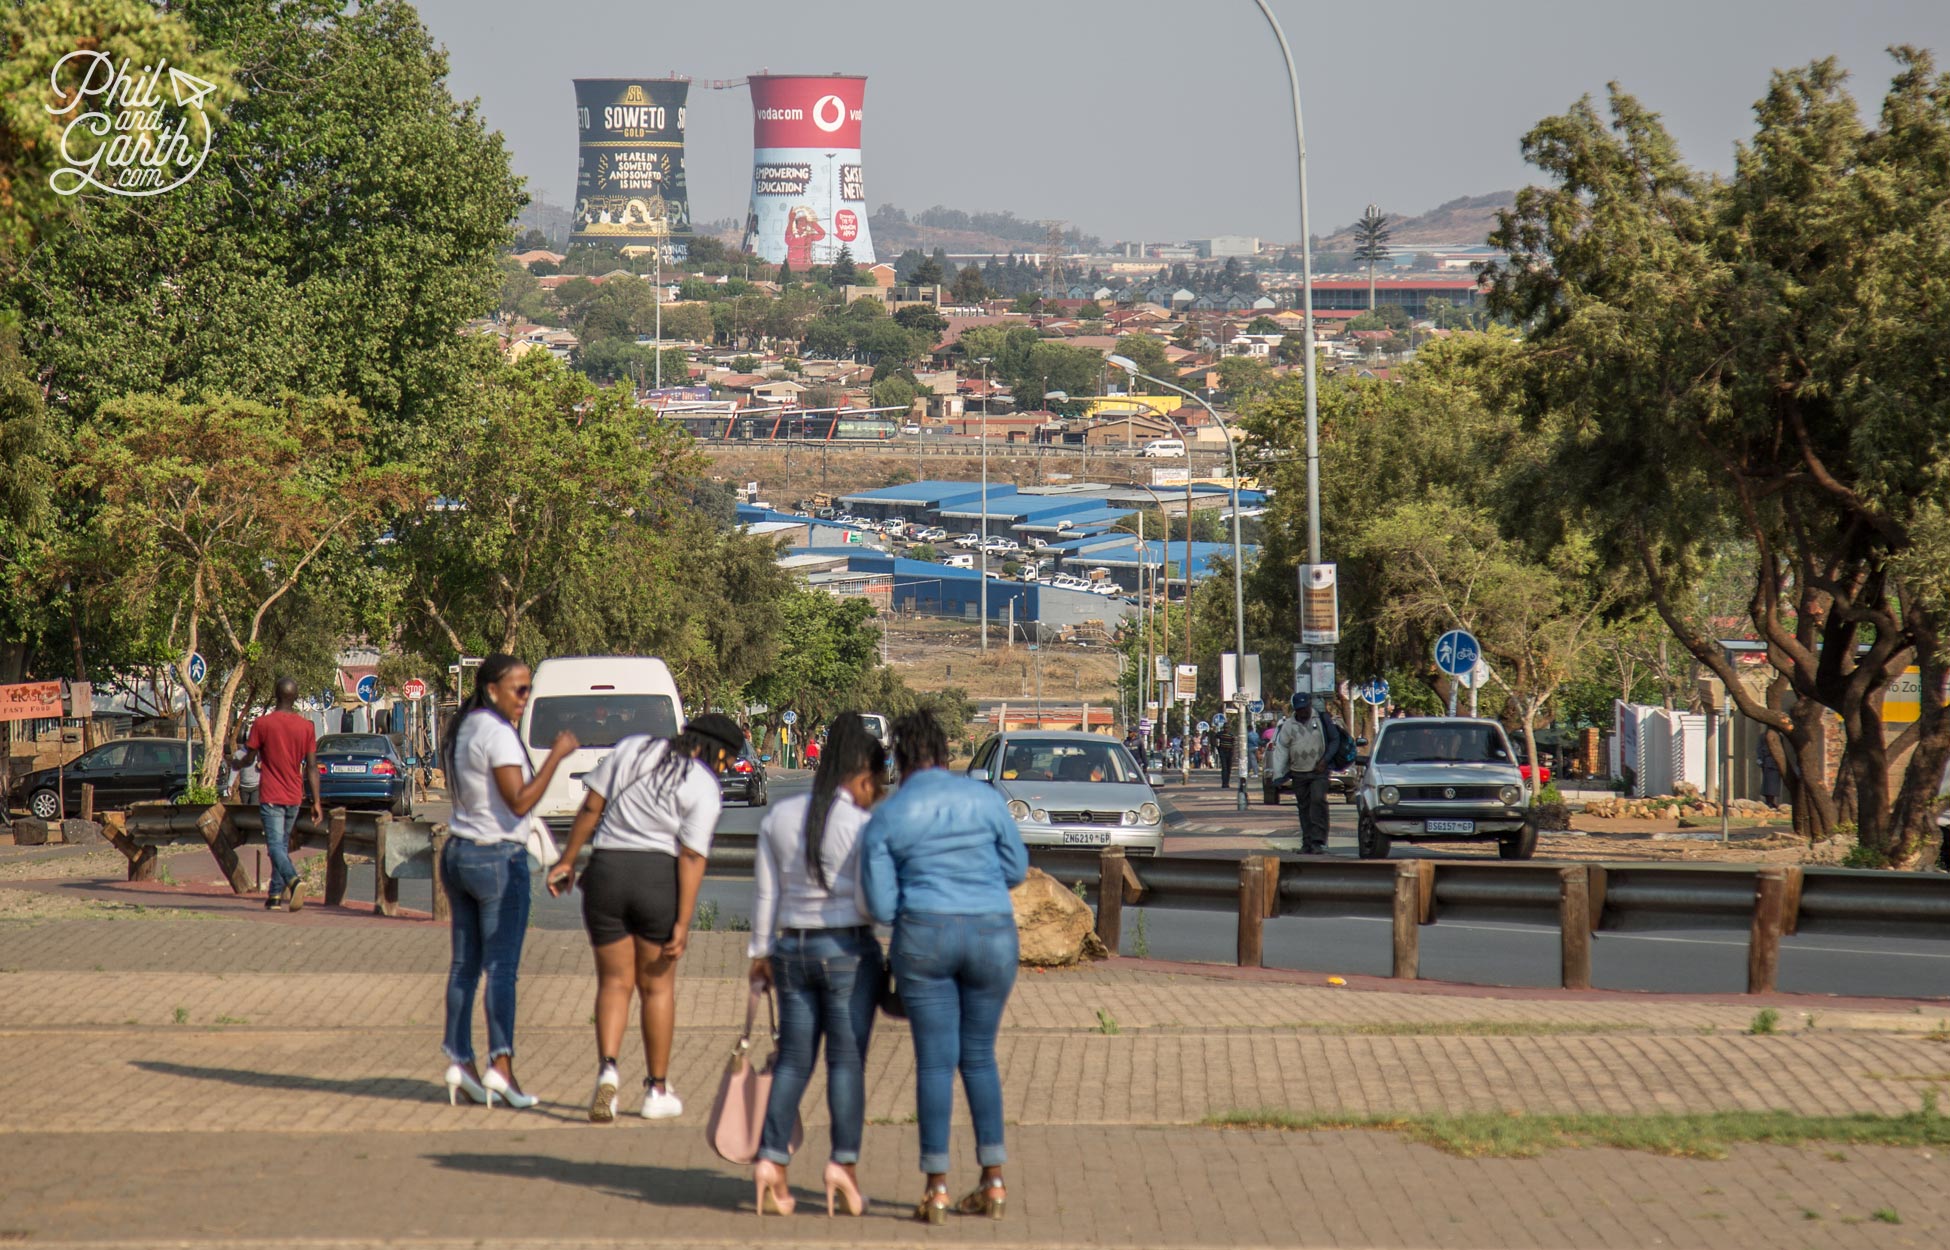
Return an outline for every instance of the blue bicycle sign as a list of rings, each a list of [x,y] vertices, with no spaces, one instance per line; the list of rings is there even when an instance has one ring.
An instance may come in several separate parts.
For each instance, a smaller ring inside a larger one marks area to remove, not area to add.
[[[1481,649],[1477,639],[1465,630],[1452,630],[1442,635],[1435,644],[1434,653],[1435,662],[1441,671],[1452,677],[1462,677],[1472,672],[1481,656]]]

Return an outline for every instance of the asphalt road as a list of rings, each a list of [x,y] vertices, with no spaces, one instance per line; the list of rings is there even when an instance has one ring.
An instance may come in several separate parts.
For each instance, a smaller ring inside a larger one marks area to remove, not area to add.
[[[1778,984],[1786,992],[1905,997],[1950,997],[1950,934],[1941,940],[1803,932],[1783,939]],[[1599,934],[1593,941],[1593,981],[1598,988],[1679,992],[1739,992],[1745,988],[1747,935],[1744,928]],[[1446,917],[1421,935],[1421,974],[1428,979],[1511,986],[1554,986],[1557,982],[1558,939],[1555,928],[1504,920]],[[1266,965],[1342,974],[1387,975],[1391,957],[1390,923],[1382,917],[1286,918],[1267,920],[1263,933]],[[1159,959],[1228,963],[1234,958],[1236,919],[1233,913],[1126,908],[1121,954]],[[738,927],[749,919],[750,880],[706,878],[700,903],[716,906],[716,928]],[[579,928],[579,896],[553,900],[542,893],[537,899],[532,923],[544,928]],[[1329,850],[1335,856],[1355,857],[1352,808],[1335,803]],[[754,833],[766,809],[726,808],[720,829]],[[770,788],[774,801],[805,791],[808,779],[775,777]],[[431,886],[411,881],[402,884],[402,903],[426,908]],[[352,873],[354,897],[369,897],[370,873]],[[1198,854],[1195,839],[1173,839],[1169,854]],[[1396,858],[1444,852],[1397,847]]]

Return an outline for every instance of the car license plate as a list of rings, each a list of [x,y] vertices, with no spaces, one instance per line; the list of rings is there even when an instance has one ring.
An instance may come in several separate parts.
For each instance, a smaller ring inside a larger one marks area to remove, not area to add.
[[[1430,819],[1425,821],[1424,832],[1430,834],[1467,834],[1476,832],[1474,819]]]
[[[330,766],[330,772],[335,775],[340,774],[364,774],[368,771],[366,765],[335,764]]]
[[[1061,838],[1062,845],[1091,846],[1108,845],[1111,839],[1109,830],[1088,830],[1076,831],[1063,831]]]

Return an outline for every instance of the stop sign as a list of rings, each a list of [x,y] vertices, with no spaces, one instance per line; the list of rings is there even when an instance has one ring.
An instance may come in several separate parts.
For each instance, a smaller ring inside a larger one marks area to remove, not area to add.
[[[426,693],[426,685],[423,680],[415,678],[407,681],[403,687],[403,694],[407,699],[416,700],[424,697]]]

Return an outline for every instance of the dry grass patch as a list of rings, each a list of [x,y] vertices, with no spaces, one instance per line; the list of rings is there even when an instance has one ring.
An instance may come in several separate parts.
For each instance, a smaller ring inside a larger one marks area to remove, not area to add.
[[[1685,1115],[1526,1115],[1515,1113],[1402,1116],[1359,1116],[1305,1115],[1278,1109],[1228,1112],[1202,1121],[1207,1127],[1305,1132],[1374,1129],[1397,1132],[1413,1140],[1462,1157],[1533,1158],[1554,1149],[1605,1146],[1686,1158],[1721,1159],[1737,1144],[1803,1145],[1813,1143],[1923,1147],[1950,1146],[1950,1120],[1938,1113],[1934,1091],[1926,1091],[1920,1110],[1904,1115],[1805,1116],[1787,1112],[1720,1112]]]

